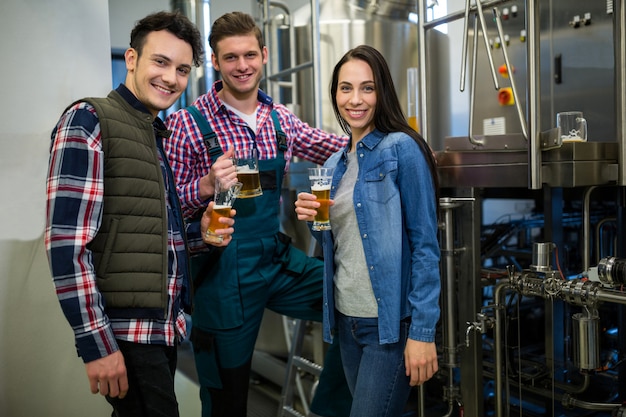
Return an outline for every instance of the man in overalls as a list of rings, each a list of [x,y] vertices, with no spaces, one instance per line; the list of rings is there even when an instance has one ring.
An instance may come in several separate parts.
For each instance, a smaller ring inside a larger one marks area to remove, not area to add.
[[[279,231],[281,185],[291,157],[296,157],[321,164],[334,152],[344,147],[348,139],[312,128],[300,120],[284,106],[276,103],[259,88],[263,65],[267,62],[268,52],[259,29],[250,15],[235,11],[218,18],[212,26],[209,42],[212,49],[212,63],[221,76],[208,93],[201,96],[189,108],[180,110],[169,117],[167,123],[173,134],[164,145],[177,181],[179,194],[185,215],[191,218],[204,209],[213,196],[215,179],[232,178],[236,175],[232,160],[235,151],[258,149],[262,196],[236,200],[236,227],[231,244],[224,250],[216,250],[210,259],[196,258],[194,262],[195,290],[192,335],[196,365],[200,381],[203,417],[246,417],[248,386],[253,352],[265,307],[286,316],[307,320],[321,321],[323,264],[319,259],[311,258],[292,246],[288,237]],[[348,416],[351,402],[337,350],[331,347],[311,410],[319,416]]]

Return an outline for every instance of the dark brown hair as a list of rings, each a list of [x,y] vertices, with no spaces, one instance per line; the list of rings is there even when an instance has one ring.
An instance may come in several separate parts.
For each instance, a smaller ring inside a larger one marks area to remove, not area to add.
[[[157,31],[166,30],[187,43],[192,47],[194,65],[197,67],[202,64],[204,56],[204,49],[201,34],[194,24],[185,16],[178,12],[171,12],[161,11],[149,15],[137,22],[131,33],[130,42],[130,47],[136,50],[139,56],[140,56],[148,34]]]
[[[257,39],[260,49],[262,50],[264,46],[263,35],[252,16],[243,12],[235,11],[236,12],[226,13],[220,17],[213,23],[209,37],[209,44],[214,53],[217,54],[217,43],[227,37],[238,36],[253,34]]]

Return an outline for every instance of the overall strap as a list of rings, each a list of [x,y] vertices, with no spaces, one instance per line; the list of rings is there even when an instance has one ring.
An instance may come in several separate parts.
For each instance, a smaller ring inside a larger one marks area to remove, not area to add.
[[[212,163],[214,163],[217,158],[223,154],[223,151],[217,139],[217,135],[210,126],[207,120],[200,112],[197,107],[190,105],[186,109],[191,115],[200,129],[203,136],[203,140],[210,154]],[[287,150],[287,140],[286,135],[282,129],[280,124],[276,110],[271,110],[271,116],[274,124],[277,143],[279,151],[283,152]]]
[[[204,116],[202,115],[197,107],[191,105],[185,108],[193,117],[203,136],[203,140],[207,149],[208,148],[211,159],[211,164],[215,163],[216,159],[223,154],[222,148],[220,146],[215,133]]]
[[[278,149],[283,152],[287,150],[286,135],[282,129],[279,121],[277,113],[275,109],[271,110],[271,115],[274,125],[276,134],[276,138],[278,145]]]

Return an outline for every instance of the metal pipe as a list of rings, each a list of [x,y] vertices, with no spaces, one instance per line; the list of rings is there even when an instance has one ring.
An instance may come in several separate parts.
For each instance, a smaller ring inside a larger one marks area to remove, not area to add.
[[[449,368],[448,377],[448,402],[449,406],[448,411],[443,417],[449,417],[453,413],[455,400],[460,403],[456,393],[458,392],[455,386],[453,369],[458,367],[457,360],[457,340],[456,321],[458,313],[457,304],[457,295],[454,240],[454,221],[453,210],[462,204],[468,202],[473,202],[475,198],[453,197],[444,197],[439,200],[441,209],[444,211],[444,221],[443,228],[444,232],[442,253],[444,258],[445,271],[444,284],[444,297],[442,301],[442,308],[445,313],[445,319],[443,325],[443,337],[444,363],[441,365]],[[423,412],[419,416],[426,416]]]
[[[603,257],[602,250],[601,242],[603,235],[602,230],[605,224],[610,223],[617,223],[617,217],[606,217],[599,221],[595,228],[594,239],[596,243],[595,248],[596,246],[596,264]],[[615,244],[613,247],[615,248]]]
[[[462,61],[460,80],[460,90],[462,93],[465,89],[466,70],[467,62],[467,56],[468,54],[467,49],[467,45],[469,34],[469,13],[471,4],[471,0],[466,0],[465,5],[464,24],[463,35],[462,56],[461,63]]]
[[[456,354],[456,320],[457,316],[456,299],[456,280],[454,250],[453,209],[459,206],[459,203],[449,202],[439,202],[444,213],[444,234],[443,251],[445,270],[445,275],[444,279],[445,287],[445,295],[442,301],[442,306],[445,313],[445,318],[443,334],[444,338],[444,365],[451,369],[456,366],[457,361]],[[447,199],[451,201],[454,199]]]
[[[444,257],[445,273],[444,283],[445,287],[444,299],[442,301],[442,308],[445,313],[445,320],[443,324],[443,341],[444,363],[441,365],[449,368],[448,377],[448,400],[449,406],[447,414],[443,417],[449,417],[453,411],[454,405],[454,394],[455,390],[453,369],[457,367],[456,320],[457,315],[456,300],[456,278],[454,252],[454,233],[453,226],[454,222],[453,209],[459,206],[461,203],[455,203],[453,198],[440,199],[440,206],[444,213],[444,223],[443,227],[444,235],[442,252]]]
[[[278,8],[282,10],[291,18],[291,13],[288,6],[285,3],[273,0],[269,2],[270,6],[273,7]],[[291,22],[289,24],[291,27]]]
[[[583,248],[582,263],[583,271],[587,271],[589,269],[591,253],[590,244],[591,235],[590,204],[590,198],[591,194],[598,186],[590,186],[585,190],[583,198]]]
[[[579,400],[574,398],[568,394],[564,394],[562,401],[563,405],[567,407],[576,407],[589,410],[602,411],[610,411],[619,407],[623,405],[620,403],[601,403],[591,402]]]
[[[494,310],[495,318],[494,345],[495,377],[494,381],[495,387],[495,413],[496,417],[501,417],[503,412],[503,380],[502,349],[503,351],[502,320],[503,300],[501,300],[506,293],[505,290],[512,287],[509,279],[504,279],[497,284],[494,294],[494,300],[495,306]]]
[[[193,102],[198,96],[207,92],[213,83],[213,70],[210,57],[210,46],[208,42],[208,38],[210,30],[210,15],[209,0],[171,0],[170,5],[171,9],[180,12],[194,22],[201,34],[203,47],[205,52],[205,58],[201,66],[193,68],[187,88],[185,96],[185,102],[181,102],[181,107],[185,107]]]
[[[596,298],[598,301],[607,302],[618,304],[626,305],[626,294],[620,292],[604,290],[601,289],[596,292]]]
[[[510,82],[514,100],[520,124],[522,129],[522,133],[525,139],[528,140],[528,135],[525,117],[524,113],[521,107],[521,101],[516,87],[515,80],[510,61],[507,47],[504,41],[504,33],[500,16],[498,9],[494,7],[493,10],[499,36],[502,41],[502,50]]]
[[[626,109],[626,54],[624,50],[626,46],[626,8],[623,1],[613,1],[615,10],[614,39],[615,71],[616,107],[617,137],[619,149],[618,162],[619,169],[618,178],[618,184],[622,186],[626,185],[626,147],[624,142],[626,131],[626,118],[624,116]]]
[[[464,17],[464,10],[459,11],[450,13],[445,16],[435,19],[425,23],[425,29],[431,29],[437,26],[455,21]],[[482,5],[486,8],[490,8],[502,4],[508,3],[514,0],[493,0],[491,1],[485,1]],[[472,6],[470,9],[470,13],[476,13],[476,6]]]
[[[321,38],[319,22],[320,18],[320,4],[319,0],[311,0],[311,15],[312,37],[312,49],[314,82],[313,86],[321,86],[321,48],[320,46]],[[315,110],[315,122],[317,127],[322,128],[322,101],[321,88],[314,88]]]
[[[471,74],[471,81],[472,85],[470,91],[470,98],[469,121],[469,130],[468,134],[470,142],[474,145],[483,145],[485,140],[478,139],[474,137],[473,130],[473,123],[475,102],[476,90],[476,80],[477,58],[477,53],[478,39],[477,35],[478,21],[477,17],[475,15],[474,22],[474,26],[473,49],[472,55]]]
[[[499,84],[497,74],[493,60],[493,58],[487,35],[487,27],[482,7],[481,0],[476,0],[476,7],[480,23],[482,33],[486,49],[489,64],[494,85],[495,89],[498,90],[499,88]],[[477,36],[476,32],[473,36]]]
[[[504,298],[507,289],[513,289],[523,294],[519,289],[526,287],[525,283],[529,280],[527,275],[513,284],[511,278],[501,280],[496,286],[494,293],[494,308],[495,320],[494,343],[494,356],[495,368],[494,373],[495,395],[495,416],[503,417],[503,361],[502,357],[503,343],[502,325],[503,321]],[[558,280],[553,282],[560,286],[557,291],[547,292],[544,287],[539,293],[537,285],[531,285],[534,289],[531,295],[548,298],[557,294],[562,298],[579,301],[579,304],[586,306],[594,306],[599,302],[608,302],[626,305],[626,294],[620,292],[605,290],[593,284],[589,292],[570,282]],[[582,408],[595,407],[589,409],[608,409],[602,407],[612,407],[616,405],[601,403],[589,403],[573,399],[571,404]],[[523,387],[533,392],[542,393],[535,387]],[[587,383],[575,392],[581,392],[586,388]],[[536,282],[539,278],[531,278]]]
[[[292,97],[297,97],[295,72],[305,68],[295,68],[295,54],[291,53],[294,49],[295,45],[295,29],[292,20],[292,15],[288,6],[282,2],[274,1],[264,1],[262,6],[264,34],[265,43],[271,55],[266,65],[265,79],[267,92],[276,100],[280,100],[280,88],[290,88]],[[274,23],[274,18],[271,14],[272,8],[281,10],[287,17],[283,21],[282,25],[287,27],[289,34],[288,38],[289,42],[289,68],[285,70],[279,70],[280,57],[282,53],[282,48],[277,43],[276,47],[272,47],[273,44],[272,31]],[[284,76],[290,76],[290,81],[281,80]]]
[[[427,14],[426,11],[426,0],[418,0],[418,37],[417,41],[418,49],[418,61],[419,83],[419,97],[420,109],[418,121],[421,134],[426,141],[428,141],[429,135],[428,110],[429,104],[427,100],[427,90],[426,47],[426,35],[425,22]]]
[[[271,4],[275,4],[279,7],[284,8],[289,20],[289,41],[290,51],[289,55],[290,63],[290,67],[293,68],[296,66],[296,55],[294,51],[296,47],[296,37],[295,26],[290,9],[285,5],[276,1]],[[291,100],[294,104],[298,95],[298,83],[297,78],[295,72],[291,72],[290,76]]]
[[[284,76],[293,74],[300,71],[313,67],[314,63],[311,61],[309,61],[292,67],[273,74],[267,77],[267,79],[274,81],[278,80]]]
[[[419,402],[418,409],[418,417],[426,417],[425,410],[425,395],[424,384],[417,386]]]
[[[539,0],[526,0],[527,53],[527,68],[528,86],[527,90],[528,120],[528,151],[529,185],[529,189],[538,189],[542,188],[542,174],[541,170],[542,164],[540,142],[540,65],[540,32]]]
[[[563,395],[572,394],[580,394],[586,391],[590,385],[590,379],[589,375],[583,375],[583,382],[576,386],[564,383],[560,383],[557,381],[553,381],[554,387],[565,392]],[[508,382],[512,387],[520,388],[524,391],[550,399],[554,399],[555,395],[553,389],[542,388],[531,385],[520,384],[518,381],[512,379]],[[495,374],[486,369],[483,374],[488,378],[495,379]]]
[[[270,53],[274,54],[278,54],[278,48],[275,52],[272,46],[271,26],[270,9],[270,1],[266,0],[259,0],[259,7],[261,11],[261,15],[263,31],[263,36],[264,44]],[[271,66],[273,62],[278,62],[278,59],[269,59],[268,57],[268,61],[265,65],[265,69],[264,73],[267,75],[272,73],[272,66]],[[266,87],[269,93],[272,94],[271,89],[271,85],[268,83],[267,87]]]

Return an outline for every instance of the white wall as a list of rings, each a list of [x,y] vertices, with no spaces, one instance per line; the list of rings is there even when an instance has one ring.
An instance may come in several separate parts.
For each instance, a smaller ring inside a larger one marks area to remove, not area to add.
[[[0,113],[2,120],[0,135],[0,262],[0,400],[0,415],[9,417],[52,416],[85,416],[105,416],[108,408],[102,399],[90,394],[82,362],[76,355],[72,333],[61,313],[54,291],[43,246],[45,199],[45,181],[51,130],[65,106],[75,99],[88,95],[103,95],[109,91],[111,78],[108,15],[107,0],[28,0],[9,0],[0,5],[0,24],[4,35],[0,41],[0,52],[6,62],[0,69],[3,81],[3,92],[0,96]]]
[[[0,417],[85,417],[110,416],[110,407],[101,396],[91,394],[82,361],[76,354],[71,330],[61,312],[49,272],[43,242],[45,211],[45,179],[48,161],[51,131],[64,108],[74,100],[86,96],[104,96],[111,88],[111,48],[124,49],[128,47],[130,31],[137,20],[154,11],[169,9],[169,0],[3,0],[0,6],[0,25],[3,35],[0,39],[0,53],[6,60],[0,68],[4,90],[0,97],[0,276]],[[197,388],[177,376],[177,391],[183,417],[200,415]],[[238,9],[252,12],[253,0],[236,0],[229,2],[214,2],[231,8],[214,11],[219,14]]]
[[[151,13],[171,9],[169,0],[108,0],[109,7],[111,46],[113,49],[124,50],[129,47],[130,37],[130,33],[136,22],[145,16]]]

